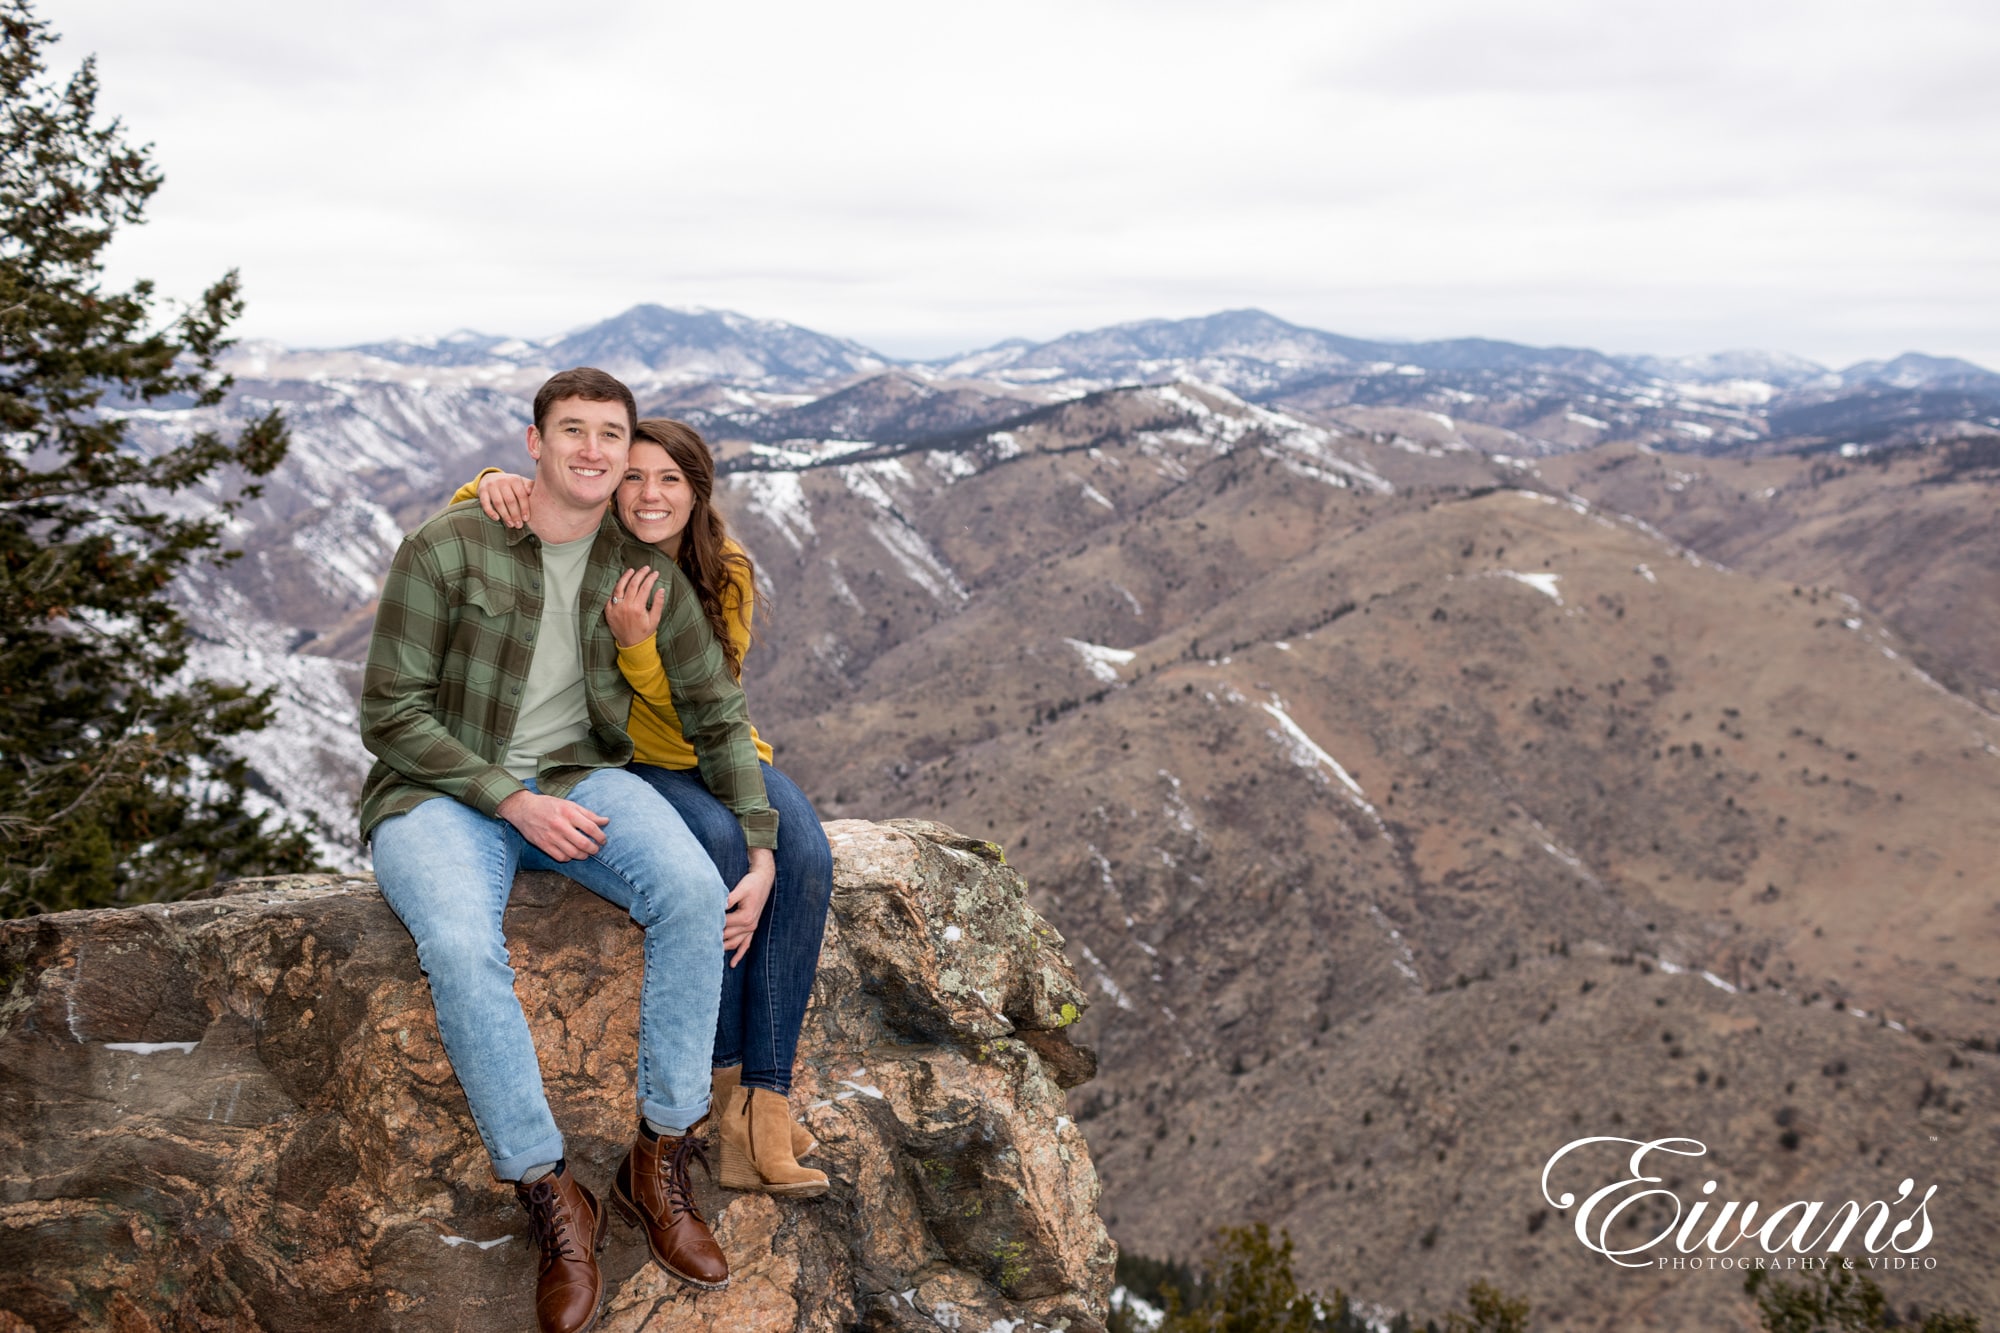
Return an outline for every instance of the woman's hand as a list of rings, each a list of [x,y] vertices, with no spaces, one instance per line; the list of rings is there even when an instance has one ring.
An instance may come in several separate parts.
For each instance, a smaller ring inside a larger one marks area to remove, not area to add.
[[[511,528],[520,528],[528,521],[533,482],[529,478],[510,473],[497,471],[483,474],[477,482],[477,495],[482,508],[487,515]]]
[[[658,629],[664,606],[664,594],[657,588],[658,574],[654,569],[628,569],[622,575],[604,612],[620,648],[631,648],[654,636]]]
[[[730,967],[736,967],[747,954],[775,879],[775,861],[773,852],[766,848],[749,848],[749,871],[728,895],[723,932],[723,943]]]

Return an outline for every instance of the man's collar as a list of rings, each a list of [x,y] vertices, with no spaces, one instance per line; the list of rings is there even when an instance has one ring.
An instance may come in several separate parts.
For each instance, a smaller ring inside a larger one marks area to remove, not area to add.
[[[604,510],[595,536],[601,539],[608,531],[615,536],[622,535],[623,530],[616,517],[614,505],[607,503]],[[524,523],[520,528],[506,528],[505,533],[505,542],[510,548],[516,546],[533,534],[531,528]],[[579,534],[578,541],[585,534]]]

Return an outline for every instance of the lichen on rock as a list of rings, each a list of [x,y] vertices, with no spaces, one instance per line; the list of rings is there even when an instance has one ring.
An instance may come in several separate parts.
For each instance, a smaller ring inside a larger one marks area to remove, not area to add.
[[[203,900],[0,922],[0,1328],[65,1329],[483,1329],[532,1326],[533,1261],[513,1193],[493,1179],[441,1044],[410,940],[366,876],[296,876],[231,884]],[[1030,907],[998,848],[927,822],[830,823],[837,879],[821,967],[799,1054],[793,1095],[834,1186],[821,1200],[787,1201],[696,1185],[734,1268],[728,1291],[699,1295],[666,1278],[621,1227],[606,1252],[605,1330],[1102,1329],[1114,1250],[1096,1213],[1098,1179],[1063,1094],[1095,1066],[1066,1032],[1085,1001],[1056,934]],[[600,1191],[631,1133],[640,933],[620,911],[557,875],[523,874],[507,911],[511,959],[574,1170]]]

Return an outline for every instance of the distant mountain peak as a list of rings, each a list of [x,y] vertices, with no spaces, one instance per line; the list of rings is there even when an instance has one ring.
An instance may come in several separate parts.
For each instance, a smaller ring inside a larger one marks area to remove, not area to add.
[[[1899,388],[1981,388],[1990,391],[2000,390],[2000,374],[1963,359],[1936,356],[1910,351],[1887,361],[1865,361],[1854,364],[1839,372],[1840,381],[1849,386],[1873,383]]]
[[[672,308],[645,302],[601,322],[573,332],[549,344],[546,353],[554,364],[597,366],[636,383],[659,384],[722,380],[765,387],[796,389],[821,385],[888,367],[892,360],[852,340],[837,338],[779,320],[758,319],[732,311]]]
[[[1453,394],[1518,393],[1531,402],[1572,394],[1581,420],[1610,422],[1601,408],[1634,394],[1685,400],[1685,412],[1721,405],[1851,396],[1874,401],[1894,392],[1924,397],[1908,411],[1940,419],[1991,414],[1984,405],[2000,393],[2000,375],[1964,360],[1909,351],[1890,360],[1861,362],[1837,372],[1792,353],[1740,348],[1699,355],[1608,355],[1589,348],[1533,345],[1476,337],[1423,341],[1357,338],[1299,324],[1252,305],[1199,315],[1131,320],[1036,341],[1014,337],[954,356],[906,361],[804,326],[715,307],[641,301],[607,318],[547,339],[522,339],[461,328],[447,334],[389,340],[340,350],[420,370],[463,368],[490,380],[486,366],[524,375],[583,364],[604,368],[648,393],[714,384],[753,394],[821,396],[893,369],[915,382],[958,382],[992,402],[1022,395],[1043,402],[1119,385],[1195,378],[1261,402],[1306,392],[1334,401],[1417,402],[1452,412]],[[1692,424],[1662,426],[1691,434]]]
[[[1758,381],[1781,387],[1792,387],[1817,381],[1831,374],[1827,367],[1794,354],[1755,349],[1733,349],[1714,353],[1678,356],[1628,356],[1615,359],[1639,373],[1666,380],[1714,384],[1732,381]]]

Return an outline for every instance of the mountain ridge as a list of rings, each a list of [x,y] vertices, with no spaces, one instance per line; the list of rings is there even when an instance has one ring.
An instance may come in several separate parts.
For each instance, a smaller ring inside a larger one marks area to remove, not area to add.
[[[1253,307],[1182,319],[1151,319],[1071,332],[1050,340],[1009,339],[956,356],[907,360],[794,324],[719,310],[642,304],[550,339],[529,340],[471,331],[317,351],[252,344],[239,349],[231,365],[246,380],[481,386],[528,395],[549,372],[573,364],[594,364],[630,382],[645,413],[682,417],[716,441],[775,446],[798,440],[915,444],[997,425],[1036,407],[1126,385],[1186,381],[1215,385],[1256,403],[1313,414],[1417,410],[1492,427],[1495,452],[1533,457],[1625,439],[1680,452],[1727,454],[1792,449],[1888,448],[1965,433],[2000,431],[2000,376],[1962,360],[1913,352],[1836,371],[1788,353],[1738,350],[1691,357],[1610,355],[1582,347],[1542,347],[1481,337],[1406,342],[1362,339],[1297,325]]]
[[[412,363],[463,364],[466,356],[484,353],[513,362],[534,351],[580,354],[609,351],[630,357],[632,344],[661,351],[705,338],[709,347],[761,337],[812,349],[816,358],[785,368],[799,374],[842,369],[834,349],[862,368],[915,367],[949,373],[960,366],[967,377],[1013,365],[1061,367],[1066,351],[1084,359],[1166,360],[1245,354],[1287,343],[1347,362],[1382,361],[1441,369],[1491,368],[1502,365],[1602,365],[1652,375],[1675,370],[1703,382],[1776,375],[1797,382],[1828,375],[1847,385],[1879,381],[1901,389],[1938,382],[2000,380],[2000,375],[1970,361],[1909,350],[1891,359],[1862,360],[1844,368],[1831,367],[1785,351],[1738,349],[1695,355],[1609,354],[1585,346],[1546,346],[1475,336],[1434,339],[1369,339],[1293,323],[1255,306],[1178,319],[1149,318],[1078,330],[1040,341],[1017,337],[943,356],[899,357],[783,320],[754,317],[719,308],[641,303],[613,316],[544,339],[461,330],[434,338],[395,338],[330,348],[298,347],[290,350],[355,352]],[[658,370],[659,364],[638,357],[643,369]]]
[[[1864,449],[1853,435],[1781,437],[1761,390],[1596,380],[1556,369],[1437,371],[1393,367],[1249,392],[1183,379],[1063,388],[894,366],[795,392],[725,381],[639,385],[642,409],[702,418],[723,457],[717,501],[764,580],[745,684],[759,728],[826,817],[926,813],[1002,845],[1104,999],[1082,1029],[1105,1056],[1099,1084],[1074,1113],[1106,1175],[1105,1211],[1122,1243],[1179,1258],[1217,1221],[1272,1220],[1300,1237],[1303,1279],[1418,1312],[1499,1273],[1567,1328],[1722,1327],[1736,1292],[1724,1280],[1627,1309],[1535,1193],[1531,1161],[1581,1132],[1699,1133],[1762,1198],[1877,1190],[1882,1172],[1941,1173],[1965,1201],[1948,1244],[1977,1265],[1994,1256],[1970,1144],[1991,1133],[1993,928],[1978,865],[1992,863],[2000,682],[1986,669],[2000,616],[2000,551],[1982,538],[2000,479],[2000,430],[1930,439],[1903,423]],[[483,464],[519,469],[534,367],[396,367],[360,356],[300,362],[265,347],[224,408],[135,419],[134,443],[284,408],[295,444],[234,528],[246,557],[183,587],[207,676],[278,686],[280,721],[250,757],[275,798],[339,824],[364,765],[351,711],[378,578],[398,539]],[[1980,1273],[1961,1270],[1936,1287],[1961,1302],[1992,1295]]]

